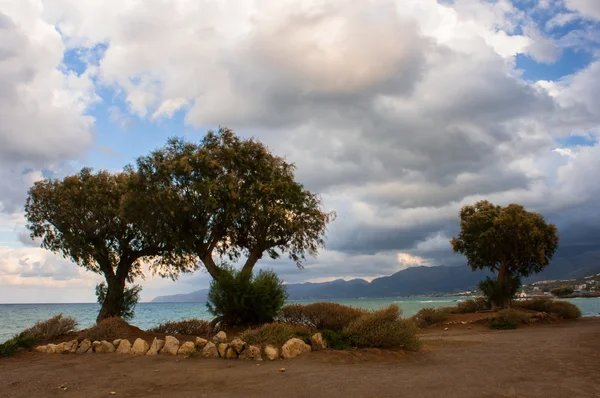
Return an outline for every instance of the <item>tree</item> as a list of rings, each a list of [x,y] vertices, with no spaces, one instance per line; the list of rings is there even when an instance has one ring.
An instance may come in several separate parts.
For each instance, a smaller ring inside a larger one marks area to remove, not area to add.
[[[488,269],[497,273],[497,282],[503,286],[502,307],[509,307],[512,297],[510,293],[512,289],[511,280],[515,277],[526,277],[541,271],[548,265],[558,247],[559,239],[556,227],[552,224],[546,223],[542,215],[526,211],[522,205],[512,204],[505,207],[497,206],[485,200],[462,208],[459,213],[460,223],[460,234],[450,241],[453,251],[467,256],[468,264],[473,270]]]
[[[37,182],[30,190],[25,209],[28,227],[32,238],[41,238],[42,247],[61,254],[83,268],[105,276],[107,288],[97,320],[122,315],[126,282],[132,283],[136,277],[143,277],[142,261],[148,261],[151,271],[174,278],[181,272],[189,272],[197,267],[187,256],[179,256],[176,248],[169,246],[163,237],[140,227],[150,209],[142,209],[136,203],[135,195],[131,195],[130,182],[135,173],[130,171],[114,174],[104,171],[93,173],[91,169],[84,168],[78,174],[66,177],[62,180],[48,179]]]
[[[123,298],[123,304],[118,316],[125,320],[130,320],[134,317],[135,313],[135,308],[139,300],[142,286],[136,284],[129,287],[126,286],[124,289]],[[108,289],[106,284],[107,283],[103,282],[96,285],[95,292],[97,298],[97,302],[102,306],[106,298]]]
[[[554,288],[550,290],[551,294],[558,297],[562,297],[570,295],[574,293],[574,291],[573,287],[569,286],[562,286],[560,287]]]
[[[222,128],[216,133],[209,131],[199,145],[179,139],[171,139],[166,146],[137,160],[136,169],[138,195],[144,202],[143,206],[155,209],[151,219],[146,220],[151,229],[161,230],[160,235],[169,236],[186,253],[197,257],[214,279],[219,279],[223,270],[215,261],[215,257],[235,262],[244,258],[241,274],[243,278],[249,279],[256,264],[265,254],[274,259],[285,253],[301,268],[307,254],[315,256],[323,246],[326,227],[335,214],[323,211],[320,198],[295,181],[294,165],[273,154],[259,141],[237,137],[230,129]]]

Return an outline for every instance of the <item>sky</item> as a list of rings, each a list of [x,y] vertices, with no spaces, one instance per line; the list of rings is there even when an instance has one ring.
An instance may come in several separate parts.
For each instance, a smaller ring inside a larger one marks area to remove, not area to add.
[[[103,279],[40,247],[28,237],[23,211],[28,188],[38,179],[63,177],[85,166],[116,171],[176,136],[198,141],[207,131],[225,125],[245,137],[255,137],[297,166],[297,180],[322,196],[325,207],[339,215],[327,232],[327,247],[302,270],[286,259],[263,261],[260,266],[275,269],[287,283],[359,278],[368,280],[410,267],[442,265],[466,266],[465,258],[452,253],[448,241],[457,232],[459,207],[485,198],[497,204],[520,203],[558,225],[565,256],[600,252],[600,142],[600,0],[252,0],[224,1],[212,0],[0,0],[0,302],[94,302],[94,285]],[[141,282],[143,301],[159,295],[191,292],[208,286],[210,276],[201,271],[174,282],[149,275]]]

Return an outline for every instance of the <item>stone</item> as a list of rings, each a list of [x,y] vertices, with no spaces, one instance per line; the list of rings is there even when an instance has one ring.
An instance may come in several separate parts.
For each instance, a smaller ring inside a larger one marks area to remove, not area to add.
[[[324,350],[328,347],[327,346],[325,342],[321,333],[315,333],[311,338],[311,346],[313,351],[320,351]]]
[[[214,343],[210,342],[208,342],[204,347],[202,350],[202,356],[205,358],[209,359],[218,358],[219,356],[217,349]]]
[[[312,350],[312,349],[311,345],[307,344],[305,344],[305,352],[311,352]]]
[[[227,336],[225,332],[224,331],[220,331],[213,337],[213,341],[219,343],[223,343],[227,341]]]
[[[79,345],[76,351],[77,354],[81,354],[86,353],[91,349],[91,344],[90,340],[86,339],[84,339]]]
[[[115,347],[112,343],[105,341],[107,340],[103,340],[101,341],[93,341],[92,345],[94,352],[99,353],[111,353],[116,351]]]
[[[228,346],[226,350],[224,358],[229,359],[236,359],[238,358],[238,354],[236,350],[233,347],[229,346]]]
[[[280,372],[286,372],[286,369],[282,367],[282,368],[279,369]]]
[[[118,347],[122,339],[116,339],[112,342],[115,347]]]
[[[66,349],[66,342],[65,344],[64,342],[57,345],[56,344],[55,352],[60,354],[65,353]],[[70,349],[70,345],[69,343],[69,347]]]
[[[279,351],[278,348],[271,345],[267,345],[264,349],[264,353],[267,358],[272,361],[278,359],[279,355]]]
[[[242,353],[246,347],[247,346],[246,342],[245,342],[238,338],[234,338],[229,344],[229,347],[233,348],[236,352],[238,355]]]
[[[43,346],[38,346],[33,349],[37,352],[40,352],[45,353],[47,349],[47,346],[45,345],[41,345]]]
[[[131,350],[132,346],[130,342],[126,339],[121,339],[117,348],[116,351],[119,354],[129,354]]]
[[[155,338],[154,339],[149,349],[146,354],[147,355],[157,355],[160,350],[164,347],[165,343],[165,341],[161,339]]]
[[[189,341],[182,344],[181,345],[178,350],[178,355],[187,355],[185,356],[192,354],[195,350],[195,343],[191,341]]]
[[[180,344],[179,340],[172,336],[166,336],[165,341],[165,343],[163,347],[159,352],[162,354],[173,355],[177,355],[177,353],[179,349]]]
[[[303,340],[296,338],[292,338],[285,343],[282,348],[281,354],[284,359],[291,359],[305,352],[307,344],[305,344]]]
[[[450,329],[447,327],[443,329],[445,330],[443,331],[447,331]]]
[[[71,339],[70,344],[69,353],[71,353],[75,354],[77,350],[78,346],[78,340],[76,339],[72,340]]]
[[[57,345],[53,344],[48,344],[46,347],[46,352],[49,353],[56,353]]]
[[[245,350],[240,354],[238,358],[244,360],[251,360],[260,361],[264,360],[262,359],[260,347],[249,345],[251,346],[247,346]]]
[[[228,346],[226,343],[220,343],[222,344],[218,344],[217,350],[220,357],[224,359]]]
[[[130,354],[135,355],[144,355],[148,352],[149,348],[149,346],[145,339],[137,338],[134,342],[133,346],[131,347]]]
[[[204,348],[208,342],[209,341],[205,339],[200,337],[196,337],[195,340],[195,345],[196,349],[200,350]]]

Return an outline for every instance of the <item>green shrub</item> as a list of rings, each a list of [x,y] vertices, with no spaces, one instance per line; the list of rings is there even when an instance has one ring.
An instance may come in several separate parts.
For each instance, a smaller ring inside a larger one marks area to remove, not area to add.
[[[251,345],[266,345],[264,344],[282,345],[291,338],[296,337],[300,338],[306,342],[308,337],[308,343],[310,340],[310,331],[304,327],[291,325],[284,323],[276,322],[274,323],[265,324],[258,327],[244,331],[240,336],[241,339]]]
[[[415,323],[418,327],[423,328],[432,325],[441,323],[447,320],[451,309],[445,308],[423,308],[416,313],[412,318]]]
[[[412,321],[401,319],[401,311],[398,305],[394,304],[376,311],[370,312],[353,321],[344,329],[344,333],[348,336],[353,345],[357,347],[388,348],[404,348],[408,350],[418,350],[420,343],[417,334],[417,327]]]
[[[535,299],[531,299],[515,301],[512,303],[512,307],[531,311],[551,313],[551,309],[552,299],[544,298],[537,298]]]
[[[582,314],[579,308],[573,304],[565,301],[552,301],[550,307],[550,313],[555,314],[558,318],[565,319],[576,319],[581,318]]]
[[[121,318],[117,317],[110,317],[102,320],[90,328],[81,332],[81,338],[88,339],[92,341],[100,341],[104,340],[111,341],[116,339],[123,338],[129,334],[130,328],[129,324]]]
[[[519,325],[524,324],[530,323],[532,318],[530,314],[514,308],[508,308],[500,311],[491,318],[490,328],[495,329],[516,329]]]
[[[148,332],[155,333],[176,334],[200,336],[208,335],[213,331],[209,321],[196,319],[189,319],[187,320],[167,322],[156,327],[148,330]]]
[[[479,311],[489,310],[489,305],[486,299],[480,297],[475,299],[467,300],[462,301],[457,304],[454,310],[454,312],[462,314],[471,313],[475,313]]]
[[[573,287],[569,286],[562,286],[560,287],[549,290],[551,291],[549,292],[555,296],[560,297],[567,296],[573,294],[574,290]]]
[[[125,287],[123,297],[123,305],[121,309],[119,316],[126,320],[130,320],[134,317],[135,313],[135,308],[139,300],[142,286],[138,285],[134,285],[130,287]],[[107,283],[103,282],[96,285],[95,292],[97,298],[97,302],[101,305],[103,304],[107,294],[108,289],[106,284]]]
[[[508,285],[503,281],[494,280],[488,277],[479,283],[479,287],[490,306],[503,307],[505,298],[508,297],[512,299],[521,285],[521,281],[519,276],[513,276],[510,280]]]
[[[247,278],[239,271],[232,268],[226,268],[222,270],[220,278],[211,282],[206,305],[210,313],[217,317],[228,325],[253,324],[272,322],[279,314],[288,296],[285,286],[277,274],[269,270],[261,270],[257,275],[253,275]]]
[[[279,319],[283,322],[301,325],[321,330],[341,331],[359,317],[368,313],[366,310],[329,302],[318,302],[306,305],[294,304],[283,307],[281,315]]]
[[[19,349],[28,349],[32,347],[36,344],[36,341],[32,338],[24,335],[24,333],[21,333],[1,344],[0,345],[0,357],[6,357],[14,355]]]
[[[74,332],[77,326],[77,322],[72,317],[65,317],[61,314],[59,314],[47,320],[38,322],[31,327],[23,331],[22,333],[25,338],[30,338],[37,344],[41,344],[48,343],[57,339],[57,338]]]
[[[342,331],[323,330],[322,332],[323,338],[327,345],[327,347],[336,350],[345,350],[347,351],[352,349],[352,342],[349,337]]]

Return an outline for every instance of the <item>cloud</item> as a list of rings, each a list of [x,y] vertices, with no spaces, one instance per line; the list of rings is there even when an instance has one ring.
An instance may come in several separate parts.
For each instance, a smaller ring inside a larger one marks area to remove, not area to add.
[[[584,17],[589,18],[600,20],[600,3],[595,0],[565,0],[565,4],[569,9],[577,11]]]

